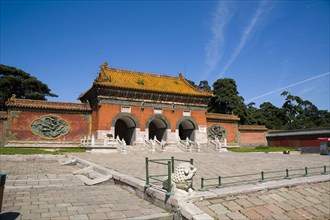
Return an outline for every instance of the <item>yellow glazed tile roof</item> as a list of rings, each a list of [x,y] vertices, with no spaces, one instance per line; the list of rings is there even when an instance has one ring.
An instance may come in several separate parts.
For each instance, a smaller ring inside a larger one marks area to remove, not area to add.
[[[200,91],[189,84],[181,74],[177,77],[155,74],[141,72],[137,72],[133,71],[107,67],[107,62],[101,66],[99,76],[94,83],[98,85],[127,89],[133,89],[147,91],[160,92],[165,93],[184,94],[194,96],[206,96],[210,97],[213,95],[211,93]]]

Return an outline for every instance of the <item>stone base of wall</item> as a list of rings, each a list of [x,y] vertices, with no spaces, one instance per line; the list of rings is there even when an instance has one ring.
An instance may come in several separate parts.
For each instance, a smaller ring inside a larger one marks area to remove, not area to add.
[[[302,154],[309,153],[315,153],[319,154],[320,152],[320,147],[310,146],[312,147],[302,147],[301,146],[300,151]]]
[[[80,141],[9,141],[6,145],[5,143],[5,147],[9,147],[26,148],[24,147],[31,148],[29,147],[36,148],[66,148],[79,147],[81,146]]]

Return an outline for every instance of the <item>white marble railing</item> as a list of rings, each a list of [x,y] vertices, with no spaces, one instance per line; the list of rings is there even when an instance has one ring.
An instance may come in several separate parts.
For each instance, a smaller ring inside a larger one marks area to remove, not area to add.
[[[179,140],[178,145],[178,147],[182,150],[186,152],[192,152],[193,148],[194,148],[195,142],[189,140],[188,136],[186,139],[187,140]]]
[[[127,153],[126,147],[126,143],[124,139],[120,140],[119,136],[117,136],[116,140],[115,138],[116,142],[116,145],[117,149],[120,153],[125,154]]]
[[[165,152],[165,148],[166,142],[162,140],[160,141],[159,142],[156,138],[156,136],[153,141],[154,146],[157,151],[161,152]]]
[[[115,148],[120,152],[125,154],[126,153],[127,153],[126,147],[126,143],[124,139],[122,140],[121,141],[118,135],[116,139],[106,137],[103,139],[95,139],[95,136],[93,135],[91,136],[83,136],[83,138],[81,140],[81,146],[96,148],[111,147]]]
[[[155,150],[152,140],[149,140],[145,139],[144,143],[144,147],[147,149],[151,152],[155,152]]]
[[[227,141],[225,137],[223,140],[219,140],[218,138],[215,138],[215,140],[208,140],[208,147],[209,147],[216,151],[220,152],[227,151],[226,146],[227,148]]]
[[[107,144],[107,140],[105,139],[95,139],[95,136],[93,135],[91,136],[83,136],[83,138],[81,140],[81,145],[84,146],[104,146],[102,145],[106,146]]]

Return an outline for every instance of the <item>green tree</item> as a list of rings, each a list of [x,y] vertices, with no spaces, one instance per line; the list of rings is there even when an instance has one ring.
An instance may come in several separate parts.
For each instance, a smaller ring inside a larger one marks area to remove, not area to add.
[[[304,100],[297,96],[292,95],[286,91],[280,94],[285,97],[285,101],[282,107],[283,116],[285,122],[283,128],[286,129],[299,129],[308,128],[325,127],[329,126],[330,119],[328,111],[321,111],[311,102],[307,100]]]
[[[200,81],[200,82],[198,86],[198,89],[203,91],[210,92],[211,92],[211,86],[210,88],[209,84],[207,80],[204,80]]]
[[[27,99],[46,100],[45,96],[57,97],[57,95],[52,93],[51,92],[47,85],[43,83],[33,76],[17,68],[0,64],[0,110],[6,110],[5,103],[14,93],[17,98]]]
[[[253,102],[250,103],[245,106],[247,107],[246,111],[246,115],[245,124],[254,125],[263,125],[265,124],[265,120],[263,116],[261,110],[253,106],[256,104]]]
[[[261,113],[262,123],[260,124],[264,124],[268,129],[282,129],[284,123],[285,123],[283,119],[283,110],[273,105],[273,104],[269,102],[265,102],[261,104],[259,109],[260,115]]]
[[[247,109],[244,103],[244,101],[243,97],[239,96],[239,94],[237,90],[236,82],[232,79],[228,78],[224,78],[222,79],[218,79],[213,85],[213,92],[214,96],[211,99],[209,103],[208,110],[210,112],[228,114],[233,114],[237,115],[241,118],[241,122],[243,125],[246,121],[247,117]]]
[[[197,89],[198,89],[198,87],[195,83],[194,81],[186,79],[187,82],[192,86]]]

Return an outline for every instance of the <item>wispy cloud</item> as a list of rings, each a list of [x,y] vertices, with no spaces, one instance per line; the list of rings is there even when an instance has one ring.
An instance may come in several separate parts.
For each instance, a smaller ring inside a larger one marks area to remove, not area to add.
[[[264,14],[268,11],[269,11],[268,2],[262,0],[259,4],[257,9],[252,18],[244,30],[239,42],[238,46],[235,48],[228,61],[225,65],[221,72],[220,78],[222,78],[230,66],[235,60],[245,46],[250,36],[257,27],[259,23],[260,24]]]
[[[227,25],[230,21],[233,15],[230,11],[230,2],[224,1],[219,1],[219,2],[215,11],[212,15],[213,17],[212,22],[210,27],[211,37],[207,43],[205,48],[206,58],[205,63],[206,61],[206,75],[208,75],[215,69],[222,58],[223,53],[224,49],[225,37],[225,29]]]
[[[322,77],[329,76],[330,74],[330,72],[325,73],[321,74],[320,74],[316,76],[312,77],[309,78],[295,83],[290,84],[284,87],[274,90],[258,96],[245,101],[245,103],[250,103],[250,102],[263,97],[279,92],[283,92],[282,91],[295,86],[308,82],[313,80],[318,79]]]

